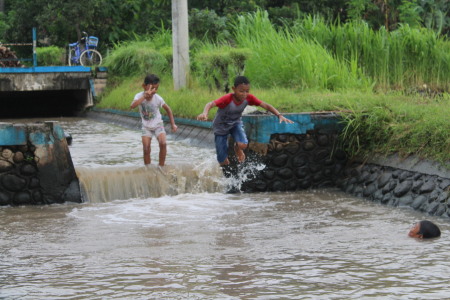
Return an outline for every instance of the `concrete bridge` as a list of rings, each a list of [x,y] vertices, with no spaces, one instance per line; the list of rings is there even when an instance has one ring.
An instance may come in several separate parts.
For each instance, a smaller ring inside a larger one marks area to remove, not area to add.
[[[56,117],[61,116],[74,116],[81,112],[88,107],[93,106],[94,102],[94,97],[101,92],[106,83],[106,68],[97,68],[95,74],[90,67],[76,66],[53,66],[51,67],[0,68],[0,118]]]

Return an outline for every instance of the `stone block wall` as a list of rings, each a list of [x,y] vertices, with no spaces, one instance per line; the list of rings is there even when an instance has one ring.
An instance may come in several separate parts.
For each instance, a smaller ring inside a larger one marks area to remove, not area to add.
[[[368,199],[380,203],[393,206],[410,207],[416,210],[432,215],[450,217],[450,178],[443,174],[437,175],[424,173],[371,163],[367,164],[356,163],[352,163],[344,170],[342,178],[337,180],[336,185],[344,191],[350,194]]]
[[[68,147],[65,135],[61,127],[55,122],[44,122],[46,123],[22,124],[0,123],[0,205],[48,204],[54,203],[73,202],[82,202],[81,194],[78,181]]]
[[[280,191],[289,191],[312,188],[328,187],[335,186],[336,179],[339,177],[345,166],[347,159],[345,152],[338,145],[338,134],[335,132],[323,132],[320,130],[311,130],[304,134],[276,134],[272,135],[265,154],[258,154],[256,153],[261,147],[251,143],[247,153],[250,157],[250,161],[258,161],[264,164],[265,168],[255,175],[249,180],[243,183],[241,190],[247,192]],[[231,152],[229,156],[234,156]]]
[[[38,172],[35,154],[34,156],[35,147],[31,145],[24,145],[20,146],[0,146],[0,205],[42,204],[44,203],[43,192],[38,176]]]

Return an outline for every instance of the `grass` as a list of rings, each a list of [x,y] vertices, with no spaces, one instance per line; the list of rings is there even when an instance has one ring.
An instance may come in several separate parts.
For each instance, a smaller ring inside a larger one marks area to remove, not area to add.
[[[342,88],[351,88],[366,89],[371,88],[372,82],[369,77],[365,76],[358,68],[354,69],[344,61],[336,59],[331,52],[315,41],[305,39],[300,35],[287,28],[278,31],[271,23],[266,14],[260,12],[242,18],[235,24],[236,40],[238,46],[252,50],[253,54],[246,63],[246,73],[258,86],[269,86],[273,85],[294,87],[302,89],[323,89],[334,90]]]

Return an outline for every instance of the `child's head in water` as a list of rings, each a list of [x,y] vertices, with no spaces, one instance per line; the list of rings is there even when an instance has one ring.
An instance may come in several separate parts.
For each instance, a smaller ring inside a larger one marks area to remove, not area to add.
[[[441,234],[439,227],[430,221],[424,220],[415,224],[411,229],[408,235],[409,236],[415,238],[419,238],[423,239],[439,237]]]

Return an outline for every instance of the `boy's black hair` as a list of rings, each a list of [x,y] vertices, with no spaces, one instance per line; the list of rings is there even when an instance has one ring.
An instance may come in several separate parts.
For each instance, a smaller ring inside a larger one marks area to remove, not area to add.
[[[425,220],[418,222],[420,223],[419,234],[422,234],[423,238],[432,238],[439,237],[441,234],[439,227],[430,221],[426,220]]]
[[[149,74],[145,77],[144,82],[145,85],[150,84],[158,84],[160,81],[159,77],[154,74]]]
[[[236,87],[240,85],[241,84],[250,84],[250,82],[247,77],[243,76],[237,76],[235,79],[234,83],[234,87]]]

